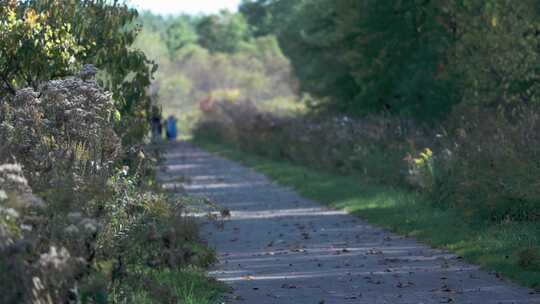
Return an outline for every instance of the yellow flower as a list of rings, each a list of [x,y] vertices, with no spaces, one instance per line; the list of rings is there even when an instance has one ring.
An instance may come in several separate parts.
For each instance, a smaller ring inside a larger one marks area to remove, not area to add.
[[[33,9],[27,9],[25,12],[25,21],[31,28],[35,27],[36,24],[38,20],[39,16]]]
[[[492,27],[496,27],[498,23],[498,20],[496,16],[493,16],[491,20],[491,23]]]

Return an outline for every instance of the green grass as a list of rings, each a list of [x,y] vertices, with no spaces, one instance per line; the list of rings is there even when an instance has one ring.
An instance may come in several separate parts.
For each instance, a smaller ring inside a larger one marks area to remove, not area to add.
[[[146,278],[158,285],[142,287],[134,293],[130,303],[139,304],[155,304],[167,302],[172,298],[184,304],[213,304],[218,302],[220,295],[227,291],[225,285],[207,277],[203,271],[195,268],[187,268],[180,270],[161,270],[159,271],[147,269],[145,273]],[[168,296],[161,290],[167,290]]]
[[[520,253],[529,248],[540,248],[540,222],[514,222],[495,224],[486,221],[464,220],[463,216],[450,210],[442,210],[431,205],[427,199],[408,189],[373,183],[358,176],[345,176],[297,165],[281,160],[272,160],[241,152],[228,146],[197,140],[196,144],[209,151],[240,162],[262,173],[281,184],[291,186],[301,195],[337,209],[343,209],[372,223],[389,229],[399,234],[412,236],[435,247],[447,249],[463,257],[468,261],[481,266],[486,270],[495,271],[523,285],[536,288],[540,287],[540,268],[528,266],[520,266]],[[533,258],[533,264],[540,263]]]

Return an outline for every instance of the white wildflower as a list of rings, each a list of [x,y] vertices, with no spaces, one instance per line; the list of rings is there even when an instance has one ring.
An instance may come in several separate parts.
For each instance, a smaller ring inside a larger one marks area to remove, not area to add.
[[[0,172],[12,172],[18,173],[22,172],[22,167],[18,164],[2,164],[4,165],[0,165]]]
[[[8,199],[8,197],[5,191],[4,190],[0,190],[0,202],[1,202]]]
[[[31,204],[32,202],[33,207],[43,207],[45,204],[45,202],[39,197],[32,195],[30,198]]]
[[[59,269],[63,267],[61,266],[66,266],[69,259],[70,259],[70,255],[66,248],[62,247],[59,251],[55,246],[51,246],[48,253],[41,254],[39,262],[42,267],[47,267],[51,266],[54,268]]]
[[[73,225],[70,225],[64,229],[64,231],[66,234],[75,235],[79,233],[79,228],[76,226],[72,224]]]
[[[28,231],[26,232],[31,232],[33,230],[31,225],[27,225],[23,224],[21,225],[20,226],[21,230]]]
[[[19,214],[15,209],[11,208],[6,208],[1,210],[4,215],[9,218],[13,219],[17,219],[19,216]]]
[[[68,214],[68,218],[72,221],[78,221],[82,218],[82,214],[79,212],[72,212]]]
[[[124,176],[128,176],[129,171],[129,167],[127,166],[123,166],[121,172]]]
[[[85,231],[89,233],[93,233],[97,232],[99,224],[98,226],[98,224],[95,220],[86,218],[88,219],[81,220],[81,225],[84,229]]]

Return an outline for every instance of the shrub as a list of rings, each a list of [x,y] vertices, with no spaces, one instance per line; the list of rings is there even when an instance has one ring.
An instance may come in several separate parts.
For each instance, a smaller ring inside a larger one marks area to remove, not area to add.
[[[34,196],[28,185],[27,180],[23,177],[21,167],[17,165],[8,164],[0,166],[0,283],[3,288],[0,300],[4,303],[42,303],[61,302],[72,297],[72,290],[75,285],[76,279],[84,270],[85,260],[73,257],[65,247],[60,247],[47,238],[46,219],[41,216],[44,206],[41,201]]]
[[[121,149],[119,139],[114,130],[113,116],[115,109],[110,95],[100,90],[94,80],[83,80],[77,77],[51,81],[43,85],[41,90],[25,89],[17,91],[16,95],[8,101],[4,101],[0,106],[0,135],[3,140],[3,149],[23,166],[33,187],[39,191],[72,182],[74,188],[82,189],[89,179],[106,179],[110,174],[114,164],[118,159]]]
[[[498,220],[537,220],[540,215],[540,193],[536,186],[540,172],[539,161],[539,147],[540,115],[537,110],[525,107],[508,114],[500,109],[489,109],[478,107],[468,107],[455,110],[448,126],[448,135],[444,142],[444,149],[449,156],[445,161],[438,161],[441,175],[438,184],[436,200],[447,206],[458,208],[470,217],[481,212],[483,217]]]
[[[295,162],[322,167],[348,174],[353,173],[383,181],[403,183],[408,167],[403,158],[407,153],[416,153],[415,145],[427,145],[426,131],[410,122],[388,117],[367,117],[363,120],[353,119],[345,116],[330,118],[311,116],[280,116],[267,111],[261,111],[252,103],[243,103],[215,102],[204,114],[195,133],[196,137],[206,137],[236,145],[245,150],[271,157],[284,158]]]
[[[535,271],[540,271],[540,249],[538,248],[528,248],[521,250],[518,254],[519,265],[528,270]]]
[[[122,146],[115,130],[115,109],[109,94],[102,91],[93,79],[84,77],[92,68],[87,66],[80,76],[44,83],[39,90],[25,89],[17,91],[13,98],[1,100],[0,107],[0,226],[0,284],[2,288],[0,303],[62,303],[71,302],[104,303],[109,298],[117,300],[127,299],[128,293],[117,293],[117,286],[138,277],[137,269],[144,266],[157,269],[176,268],[195,263],[202,265],[213,260],[208,252],[192,250],[198,241],[196,225],[184,217],[182,200],[173,201],[158,188],[152,178],[157,156],[150,153],[142,145]]]
[[[523,107],[510,112],[503,108],[488,108],[478,105],[464,104],[454,110],[449,119],[438,132],[418,127],[414,123],[387,117],[366,117],[362,119],[353,119],[346,117],[284,116],[258,110],[253,104],[218,102],[205,112],[196,132],[196,137],[208,137],[263,156],[285,159],[298,163],[337,171],[346,174],[359,174],[379,181],[411,186],[427,194],[437,207],[455,209],[466,217],[490,221],[536,221],[540,216],[540,194],[538,187],[540,144],[540,114],[535,108]]]

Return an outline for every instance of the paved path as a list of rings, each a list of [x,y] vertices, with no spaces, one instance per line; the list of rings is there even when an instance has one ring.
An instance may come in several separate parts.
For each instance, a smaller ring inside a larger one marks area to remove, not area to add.
[[[179,177],[185,177],[184,186],[189,193],[198,196],[204,196],[231,210],[231,217],[221,229],[211,224],[204,225],[203,233],[210,245],[216,249],[220,262],[210,274],[215,277],[230,284],[235,290],[226,303],[273,304],[289,303],[302,304],[320,304],[363,303],[367,304],[436,303],[540,303],[540,296],[502,280],[460,260],[447,252],[432,249],[411,239],[398,236],[368,224],[362,220],[321,206],[271,182],[262,175],[231,161],[206,153],[186,143],[179,143],[169,146],[166,161],[168,169],[161,178],[170,182],[165,184],[171,188]]]

